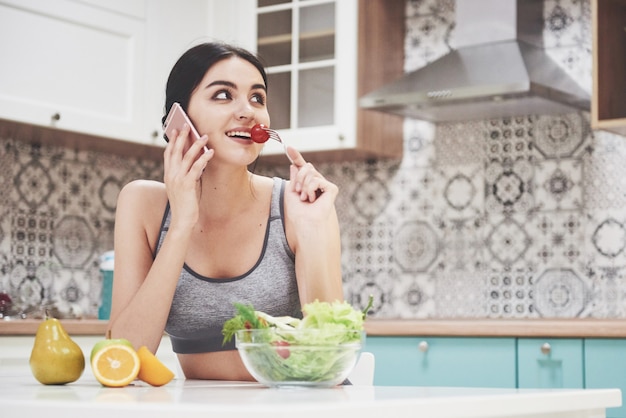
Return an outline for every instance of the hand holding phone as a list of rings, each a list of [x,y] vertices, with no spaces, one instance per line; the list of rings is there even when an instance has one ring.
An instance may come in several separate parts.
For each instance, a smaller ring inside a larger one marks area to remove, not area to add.
[[[173,131],[181,132],[185,123],[190,127],[190,136],[196,141],[200,139],[200,135],[179,103],[175,102],[172,106],[164,123],[163,127],[165,134],[165,140],[169,142],[169,137],[173,135]],[[208,148],[205,146],[203,151],[208,152]]]

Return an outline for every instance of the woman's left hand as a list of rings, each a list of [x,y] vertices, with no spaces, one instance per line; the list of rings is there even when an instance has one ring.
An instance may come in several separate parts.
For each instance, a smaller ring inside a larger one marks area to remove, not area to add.
[[[305,160],[301,154],[293,148],[288,146],[287,151],[293,163],[290,167],[290,180],[292,191],[298,194],[301,201],[312,203],[321,198],[334,202],[338,192],[337,186],[329,181],[317,171],[313,165]]]
[[[286,229],[287,239],[296,256],[296,273],[300,298],[303,304],[319,300],[330,301],[343,299],[341,267],[341,249],[339,227],[335,206],[335,200],[338,194],[338,187],[319,173],[312,164],[307,162],[297,150],[287,147],[287,151],[293,162],[290,168],[290,181],[284,199]]]

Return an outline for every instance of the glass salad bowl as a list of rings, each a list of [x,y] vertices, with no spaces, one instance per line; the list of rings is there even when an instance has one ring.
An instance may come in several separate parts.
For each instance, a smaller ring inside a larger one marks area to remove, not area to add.
[[[356,364],[365,336],[364,331],[317,329],[283,329],[273,327],[264,329],[252,329],[240,330],[235,333],[236,346],[244,364],[248,371],[259,383],[271,387],[332,387],[344,382]]]

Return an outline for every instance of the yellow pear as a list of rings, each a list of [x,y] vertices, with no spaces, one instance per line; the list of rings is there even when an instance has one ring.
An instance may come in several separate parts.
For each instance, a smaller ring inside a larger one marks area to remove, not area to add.
[[[79,379],[83,372],[85,367],[85,361],[83,353],[80,347],[69,336],[58,319],[46,317],[38,328],[30,358],[30,364],[31,370],[34,376],[40,383],[48,385],[59,385],[73,382]]]

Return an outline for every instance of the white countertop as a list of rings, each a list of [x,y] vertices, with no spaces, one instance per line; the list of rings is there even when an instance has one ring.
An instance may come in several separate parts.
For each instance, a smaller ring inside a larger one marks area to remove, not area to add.
[[[38,383],[28,371],[12,369],[0,370],[0,409],[2,416],[13,417],[48,416],[103,418],[116,418],[148,416],[152,418],[182,416],[186,418],[214,416],[267,418],[290,417],[306,418],[357,417],[361,418],[389,416],[444,417],[548,417],[552,416],[562,418],[568,416],[596,418],[605,417],[604,408],[622,405],[620,389],[576,390],[536,390],[417,387],[342,386],[328,389],[310,389],[298,388],[272,389],[253,383],[189,380],[177,379],[162,387],[151,387],[141,382],[122,388],[104,388],[93,378],[88,367],[77,382],[62,386],[46,386]]]

